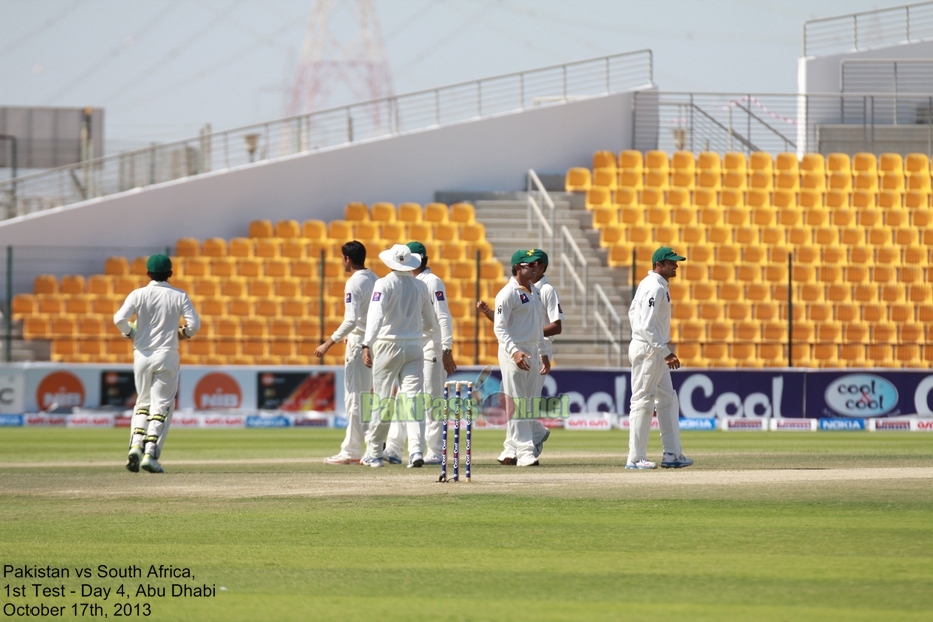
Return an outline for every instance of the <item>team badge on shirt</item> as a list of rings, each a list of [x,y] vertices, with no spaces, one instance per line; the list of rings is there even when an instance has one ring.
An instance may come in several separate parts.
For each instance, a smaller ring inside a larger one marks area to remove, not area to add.
[[[527,295],[523,292],[519,292],[520,296],[521,303],[524,304],[529,302],[529,299]]]
[[[443,301],[445,300],[444,293],[441,291],[436,291],[435,294],[437,301]]]
[[[559,313],[563,314],[562,306],[558,303],[558,309]]]
[[[351,293],[349,292],[348,291],[345,295],[345,303],[351,303],[352,299]]]
[[[668,291],[666,294],[667,302],[670,302],[670,295]]]
[[[372,301],[377,302],[381,300],[381,298],[382,292],[376,292],[373,293]]]

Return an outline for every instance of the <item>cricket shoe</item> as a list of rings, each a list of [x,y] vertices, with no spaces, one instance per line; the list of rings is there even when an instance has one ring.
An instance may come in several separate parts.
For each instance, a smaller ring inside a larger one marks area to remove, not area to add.
[[[441,456],[436,453],[429,451],[424,458],[424,464],[431,465],[440,465],[442,462]]]
[[[164,473],[164,471],[158,460],[149,454],[145,454],[142,459],[140,466],[142,469],[150,473]]]
[[[384,462],[382,458],[366,456],[360,460],[360,465],[376,468],[380,468],[385,466]]]
[[[334,465],[345,465],[360,464],[360,459],[356,459],[348,457],[344,454],[338,454],[327,458],[323,460],[325,464]]]
[[[402,463],[401,457],[389,451],[385,451],[384,454],[383,459],[390,464],[397,465]]]
[[[535,456],[530,456],[526,455],[516,460],[516,465],[520,467],[539,466],[539,462]]]
[[[694,464],[693,460],[684,456],[683,454],[677,455],[670,453],[664,453],[662,458],[661,467],[664,468],[681,468],[688,467]]]
[[[418,468],[422,467],[425,463],[422,453],[417,452],[410,455],[409,461],[406,468]]]
[[[657,463],[649,461],[645,459],[640,459],[634,462],[628,462],[625,466],[626,469],[637,469],[641,470],[648,469],[657,469]]]
[[[127,459],[126,468],[131,472],[137,473],[140,469],[140,463],[142,455],[142,448],[138,445],[133,445],[129,451]]]
[[[539,457],[543,450],[543,445],[548,439],[550,435],[550,429],[545,428],[545,433],[543,437],[540,442],[534,445],[534,457]]]
[[[515,456],[503,452],[497,459],[498,463],[502,465],[513,466],[517,464],[517,460]]]

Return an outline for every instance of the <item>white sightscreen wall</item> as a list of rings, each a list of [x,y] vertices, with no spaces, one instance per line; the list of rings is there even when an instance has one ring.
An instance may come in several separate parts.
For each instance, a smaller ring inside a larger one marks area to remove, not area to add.
[[[343,218],[346,202],[432,202],[436,191],[523,191],[526,172],[530,167],[541,173],[563,173],[572,166],[590,166],[594,150],[622,151],[632,146],[632,93],[624,93],[546,107],[313,153],[305,154],[166,183],[0,222],[0,245],[126,246],[137,245],[155,246],[172,245],[179,237],[233,237],[246,235],[251,219],[329,220]]]

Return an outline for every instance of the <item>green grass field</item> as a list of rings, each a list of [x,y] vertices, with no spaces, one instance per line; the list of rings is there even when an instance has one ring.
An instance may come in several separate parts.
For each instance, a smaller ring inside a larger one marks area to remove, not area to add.
[[[143,616],[147,604],[153,620],[225,621],[288,620],[625,620],[629,619],[736,620],[929,620],[933,606],[933,435],[889,433],[683,433],[684,448],[698,463],[688,470],[624,471],[626,434],[554,431],[537,468],[522,469],[494,464],[503,432],[481,431],[474,436],[474,483],[437,484],[438,469],[327,467],[320,460],[338,449],[341,430],[172,430],[163,458],[166,475],[132,474],[123,469],[126,430],[0,429],[0,565],[71,568],[68,579],[2,578],[0,593],[5,619],[27,619],[6,607],[66,606],[64,618]],[[146,578],[150,565],[191,569],[192,579]],[[98,567],[141,567],[143,578],[98,578]],[[172,583],[217,589],[211,597],[171,597]],[[65,597],[35,595],[33,584],[65,586]],[[81,596],[81,585],[111,589],[109,596]],[[164,597],[136,595],[139,586],[167,589]],[[75,568],[91,567],[93,578],[77,578]],[[654,432],[650,452],[659,458],[659,440]]]

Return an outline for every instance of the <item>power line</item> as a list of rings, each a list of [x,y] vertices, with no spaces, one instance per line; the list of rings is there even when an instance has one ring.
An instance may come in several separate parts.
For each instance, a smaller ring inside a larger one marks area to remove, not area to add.
[[[137,86],[141,81],[149,79],[155,71],[160,68],[164,68],[167,62],[174,58],[187,47],[196,41],[222,21],[225,13],[231,11],[237,6],[243,2],[243,0],[233,0],[222,13],[215,13],[214,18],[192,35],[170,50],[166,54],[156,61],[140,72],[141,77],[133,81],[132,86]],[[123,96],[125,96],[130,87],[124,86],[108,95],[103,101],[108,102],[118,100]]]
[[[34,36],[43,32],[55,24],[71,12],[75,8],[85,0],[76,0],[69,5],[57,14],[51,17],[34,29],[30,31],[18,39],[9,44],[5,47],[0,49],[0,57],[15,49],[20,45]]]
[[[118,57],[127,47],[125,43],[122,42],[100,57],[91,67],[46,99],[45,104],[48,105],[53,103],[72,89],[82,83],[89,77],[95,73],[108,63]],[[174,10],[181,0],[176,0],[164,8],[164,10],[148,21],[130,37],[134,40],[143,37],[146,33],[150,31],[153,25],[165,17]]]

